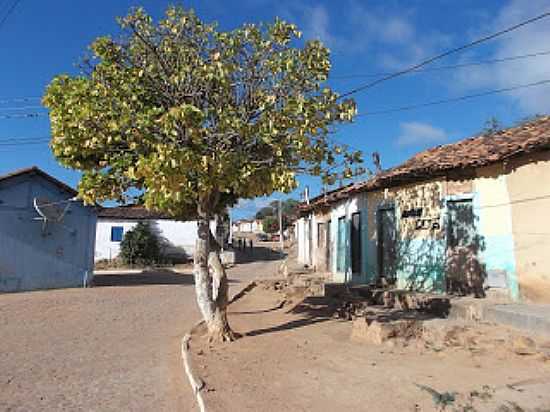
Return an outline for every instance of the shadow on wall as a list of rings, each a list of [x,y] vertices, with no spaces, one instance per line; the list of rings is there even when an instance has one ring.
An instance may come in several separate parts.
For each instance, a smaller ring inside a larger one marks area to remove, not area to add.
[[[395,258],[386,262],[390,267],[388,272],[396,274],[399,288],[427,292],[444,292],[461,295],[472,294],[478,297],[484,296],[483,288],[487,275],[486,267],[480,260],[481,253],[485,248],[484,238],[476,232],[477,217],[473,214],[472,200],[448,201],[444,209],[438,190],[434,188],[432,193],[421,192],[421,197],[432,199],[433,204],[423,204],[423,209],[431,209],[436,211],[438,216],[446,210],[445,222],[432,220],[428,228],[418,224],[419,220],[402,218],[393,243],[385,246],[391,249],[388,254]],[[418,201],[414,195],[407,199],[410,204],[422,204],[422,200]],[[438,227],[443,222],[443,228]]]
[[[444,292],[446,288],[445,277],[445,251],[444,240],[438,239],[418,239],[407,237],[397,241],[395,247],[395,268],[393,269],[400,279],[400,287],[409,290],[428,292]]]
[[[470,203],[466,202],[452,202],[449,206],[449,224],[447,230],[447,250],[446,257],[447,289],[449,293],[454,293],[462,295],[469,294],[473,294],[477,297],[484,297],[485,295],[483,287],[487,278],[487,271],[485,265],[481,262],[479,258],[481,254],[485,249],[485,239],[475,230],[478,218],[474,216],[473,210]]]
[[[152,231],[156,236],[159,242],[160,252],[160,263],[165,264],[181,264],[186,263],[192,260],[192,256],[190,256],[184,247],[175,245],[165,237],[163,236],[158,224],[157,221],[149,221],[149,225]]]

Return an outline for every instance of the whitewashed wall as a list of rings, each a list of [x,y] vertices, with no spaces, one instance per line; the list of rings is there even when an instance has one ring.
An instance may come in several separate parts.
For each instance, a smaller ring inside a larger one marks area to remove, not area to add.
[[[169,246],[167,250],[167,254],[178,254],[178,251],[184,251],[187,256],[192,257],[195,249],[195,244],[197,237],[197,225],[196,221],[179,222],[179,221],[158,219],[151,221],[153,227],[158,230],[158,234],[168,242]],[[137,225],[137,220],[121,220],[99,218],[97,223],[96,236],[95,260],[112,259],[118,256],[120,252],[120,242],[115,242],[111,241],[111,227],[123,227],[124,234]],[[216,226],[213,220],[210,225],[212,233],[216,233]]]
[[[333,274],[333,282],[346,282],[352,280],[352,275],[350,271],[344,272],[337,271],[338,247],[338,219],[344,216],[349,229],[349,223],[353,214],[366,209],[367,205],[367,195],[363,193],[351,195],[349,199],[343,200],[331,206],[327,216],[319,218],[313,214],[300,218],[296,223],[298,250],[298,259],[299,263],[306,265],[314,266],[313,257],[317,255],[316,250],[318,247],[318,223],[325,222],[330,218],[330,241],[329,250],[331,266],[330,270]],[[350,247],[348,243],[345,249],[349,254]],[[349,231],[346,239],[349,241]],[[309,230],[311,230],[311,236],[309,236]],[[367,237],[362,235],[365,241]],[[364,244],[362,248],[367,247]]]
[[[252,223],[252,231],[255,233],[262,233],[263,231],[263,224],[261,220],[254,220]]]

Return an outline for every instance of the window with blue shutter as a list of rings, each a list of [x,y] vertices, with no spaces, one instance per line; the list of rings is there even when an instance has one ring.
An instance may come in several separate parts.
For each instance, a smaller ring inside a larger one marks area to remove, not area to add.
[[[114,242],[121,242],[123,238],[123,234],[124,232],[123,227],[119,226],[113,226],[111,229],[111,241]]]

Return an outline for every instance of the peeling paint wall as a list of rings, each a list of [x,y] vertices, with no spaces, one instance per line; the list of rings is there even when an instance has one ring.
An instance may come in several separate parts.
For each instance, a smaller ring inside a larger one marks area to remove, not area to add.
[[[396,242],[394,254],[396,279],[398,288],[440,292],[446,291],[449,279],[448,254],[456,250],[449,244],[452,213],[458,205],[467,206],[470,211],[473,241],[467,245],[479,268],[484,285],[504,291],[514,300],[519,299],[550,303],[550,188],[550,151],[465,172],[461,175],[444,178],[354,195],[330,206],[327,210],[312,219],[312,227],[316,228],[318,221],[331,221],[330,240],[331,271],[335,282],[371,283],[380,275],[379,226],[381,210],[393,210],[395,215]],[[352,214],[361,212],[361,273],[351,273],[350,223]],[[339,247],[339,220],[343,216],[345,223],[345,247]]]
[[[478,169],[474,183],[475,199],[475,211],[479,221],[479,232],[482,237],[484,245],[481,255],[487,274],[487,283],[491,286],[495,287],[499,286],[508,289],[510,296],[514,299],[518,299],[518,288],[514,250],[514,239],[512,231],[512,218],[505,171],[502,164],[498,164]]]
[[[369,244],[367,248],[370,263],[369,268],[370,276],[378,275],[378,220],[377,215],[380,209],[390,205],[394,206],[396,227],[395,259],[394,268],[398,288],[431,291],[444,291],[444,263],[445,243],[441,210],[443,191],[443,183],[438,180],[425,182],[398,187],[376,192],[369,193]]]
[[[321,272],[330,272],[329,262],[330,260],[329,255],[331,248],[330,242],[327,242],[327,228],[330,236],[330,229],[328,229],[330,218],[330,213],[326,213],[321,211],[314,214],[312,220],[312,265],[315,270]]]
[[[516,268],[519,287],[519,293],[522,299],[542,303],[550,303],[550,151],[547,151],[513,160],[507,164],[507,180],[508,198],[512,225],[511,229],[514,239],[514,253],[516,260]]]

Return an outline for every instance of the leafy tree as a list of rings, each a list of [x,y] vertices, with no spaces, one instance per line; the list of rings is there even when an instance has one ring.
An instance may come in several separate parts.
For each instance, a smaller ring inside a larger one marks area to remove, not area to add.
[[[263,219],[268,216],[273,216],[275,212],[271,206],[265,206],[267,207],[263,207],[256,213],[255,218],[258,219]]]
[[[282,213],[284,222],[289,222],[293,220],[297,217],[298,211],[298,206],[300,202],[294,199],[288,199],[282,202]],[[264,220],[268,217],[275,217],[277,220],[278,218],[279,201],[272,201],[269,206],[263,207],[256,214],[254,218]],[[286,224],[284,226],[286,229]]]
[[[160,240],[153,230],[148,222],[139,222],[137,225],[126,233],[120,245],[120,254],[124,262],[128,264],[150,264],[159,262],[161,255],[161,245]]]
[[[282,211],[283,217],[285,217],[288,222],[289,222],[297,218],[298,214],[298,206],[300,202],[294,199],[288,199],[283,202],[282,203]]]
[[[352,99],[343,100],[330,88],[322,86],[330,71],[329,51],[318,41],[299,42],[300,33],[295,25],[277,19],[271,24],[247,24],[231,31],[220,31],[215,24],[204,23],[192,12],[179,7],[169,7],[163,19],[155,23],[140,7],[119,20],[123,34],[120,38],[100,37],[91,44],[91,56],[84,61],[82,74],[77,76],[59,75],[47,87],[43,102],[50,110],[53,153],[62,164],[83,172],[79,187],[80,198],[89,203],[111,199],[127,201],[130,193],[139,193],[137,199],[147,207],[180,219],[197,218],[198,238],[194,260],[194,272],[198,305],[212,339],[230,340],[234,338],[226,317],[227,281],[215,249],[211,255],[209,220],[237,199],[269,195],[275,191],[289,192],[297,186],[296,174],[307,173],[322,177],[325,183],[332,183],[341,175],[352,177],[361,158],[360,152],[350,152],[347,146],[334,143],[331,138],[337,123],[350,122],[357,111]]]
[[[272,215],[270,216],[266,216],[262,221],[263,230],[267,233],[275,233],[279,231],[279,223],[278,218]]]

